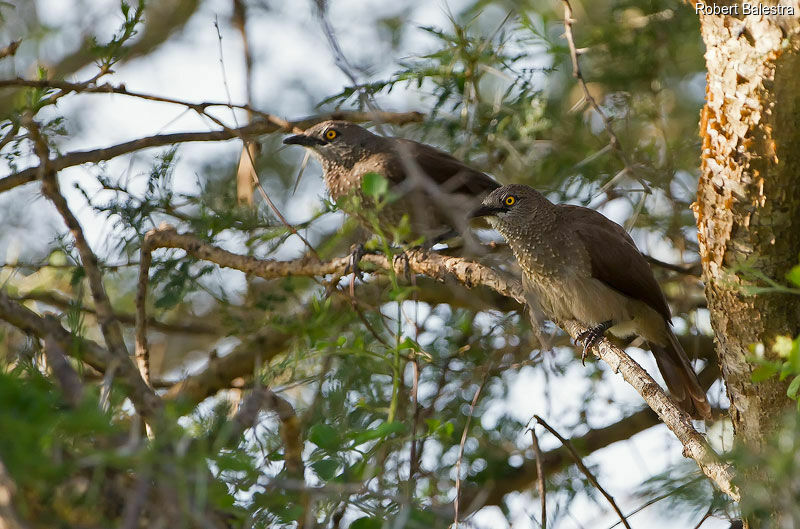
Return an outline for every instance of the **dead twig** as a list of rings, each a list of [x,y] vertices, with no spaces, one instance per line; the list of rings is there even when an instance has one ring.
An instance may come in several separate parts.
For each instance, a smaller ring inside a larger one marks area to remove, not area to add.
[[[464,449],[472,417],[479,397],[488,377],[489,369],[487,369],[482,380],[473,397],[460,442],[457,462],[456,465],[456,476],[454,506],[454,528],[458,528],[459,517],[461,478],[460,474],[463,457]]]
[[[543,459],[542,454],[535,431],[535,427],[531,427],[530,430],[532,441],[532,446],[534,451],[537,473],[537,489],[540,497],[541,509],[540,525],[542,529],[546,529],[547,524],[546,505],[546,490],[545,475],[543,465]]]
[[[624,515],[611,495],[600,485],[595,477],[582,461],[581,457],[577,453],[569,440],[562,436],[543,419],[539,416],[535,415],[536,422],[544,427],[560,441],[569,451],[578,467],[594,487],[598,489],[609,502],[619,517],[624,526],[628,529],[632,529]]]
[[[611,121],[601,108],[590,92],[581,70],[578,56],[583,50],[579,51],[576,47],[573,34],[572,27],[574,22],[572,9],[569,0],[562,0],[564,7],[564,17],[565,37],[568,43],[573,71],[573,76],[578,82],[582,89],[584,97],[594,110],[601,118],[607,133],[610,139],[610,144],[613,150],[624,165],[624,172],[636,178],[644,188],[644,192],[648,194],[651,193],[651,189],[643,177],[639,175],[635,168],[631,163],[621,144],[620,140],[614,131]]]
[[[149,270],[152,260],[151,239],[149,231],[144,237],[140,251],[140,262],[135,301],[136,310],[135,317],[135,358],[140,372],[145,382],[150,386],[150,366],[149,349],[147,337],[147,315],[146,310],[147,296],[147,292],[149,281]]]

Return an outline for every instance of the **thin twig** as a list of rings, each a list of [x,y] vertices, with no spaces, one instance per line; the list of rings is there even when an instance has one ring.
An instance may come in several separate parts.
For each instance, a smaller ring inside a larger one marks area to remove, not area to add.
[[[610,503],[624,525],[627,529],[631,528],[624,515],[611,495],[599,484],[597,480],[591,472],[585,465],[580,457],[575,450],[570,441],[562,436],[543,419],[539,416],[535,415],[536,421],[544,427],[560,441],[569,451],[578,467],[594,487],[598,489]]]
[[[469,412],[462,435],[460,442],[458,456],[456,466],[456,476],[454,506],[454,520],[453,527],[457,529],[459,520],[459,508],[461,481],[461,477],[460,473],[463,457],[464,449],[470,425],[478,399],[485,384],[488,378],[489,369],[487,369],[480,384],[475,393],[470,406]]]
[[[693,529],[700,529],[700,527],[704,524],[706,520],[712,516],[712,510],[710,507],[708,510],[701,519],[696,525]]]
[[[54,205],[66,224],[72,235],[81,258],[97,313],[97,319],[107,346],[117,362],[130,364],[128,351],[122,336],[121,327],[112,310],[110,301],[103,285],[103,277],[98,266],[98,260],[88,243],[79,222],[70,209],[65,198],[60,192],[56,171],[50,167],[49,150],[46,139],[42,136],[38,125],[29,114],[23,118],[23,124],[28,130],[34,145],[36,153],[40,160],[39,177],[42,182],[42,192]],[[133,391],[129,395],[135,407],[146,418],[154,418],[161,410],[161,400],[135,371],[135,378],[129,370],[123,370],[129,378],[128,383]]]
[[[232,22],[239,32],[241,40],[245,66],[245,84],[247,105],[253,108],[253,66],[254,62],[247,30],[247,4],[242,0],[233,0],[233,7]],[[237,172],[237,200],[248,205],[253,205],[253,198],[254,180],[253,175],[255,168],[250,161],[258,156],[260,149],[260,144],[255,142],[248,142],[243,145],[243,150],[241,155]],[[253,112],[247,111],[248,122],[252,121],[254,117]],[[220,49],[220,58],[223,53]]]
[[[704,478],[699,476],[683,484],[668,492],[651,499],[627,514],[626,517],[631,517],[648,507],[658,502],[695,483]],[[617,521],[606,529],[613,529],[622,523]]]
[[[222,331],[218,326],[200,322],[190,322],[168,323],[160,321],[151,315],[147,320],[147,327],[166,333],[198,334],[207,335],[219,335]],[[57,308],[65,310],[72,310],[76,308],[74,301],[55,292],[39,291],[26,292],[28,293],[8,297],[16,301],[34,301]],[[135,326],[136,318],[135,313],[122,312],[114,310],[115,317],[123,324]],[[94,307],[81,305],[76,309],[86,314],[96,314]]]
[[[541,504],[541,516],[540,521],[541,529],[546,529],[547,524],[546,520],[547,516],[546,503],[546,488],[545,475],[543,467],[543,459],[542,454],[535,431],[535,427],[531,427],[530,430],[532,441],[532,446],[534,451],[537,473],[537,488]]]
[[[575,44],[572,29],[572,25],[574,22],[572,9],[569,0],[562,0],[564,7],[564,19],[565,35],[569,48],[573,71],[573,77],[577,80],[581,87],[585,98],[601,118],[610,140],[610,144],[617,156],[623,163],[626,172],[636,178],[642,185],[646,193],[651,193],[651,189],[644,179],[637,172],[634,167],[630,162],[627,155],[623,149],[620,141],[613,129],[611,121],[605,114],[590,92],[581,70],[578,57],[579,52]]]
[[[141,374],[145,382],[149,385],[151,381],[150,372],[150,366],[149,347],[147,337],[147,315],[146,311],[147,297],[147,292],[149,281],[149,271],[152,260],[152,247],[150,231],[144,237],[140,251],[140,262],[135,301],[136,310],[135,317],[135,358]]]

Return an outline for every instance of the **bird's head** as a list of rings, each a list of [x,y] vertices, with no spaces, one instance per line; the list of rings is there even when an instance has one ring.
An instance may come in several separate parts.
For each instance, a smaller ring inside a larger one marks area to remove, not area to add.
[[[495,227],[503,231],[503,228],[521,228],[530,223],[534,220],[543,203],[546,199],[539,193],[529,186],[518,184],[512,184],[499,187],[484,198],[480,206],[469,215],[473,218],[484,217]]]
[[[363,152],[368,145],[376,136],[364,128],[346,121],[328,120],[317,124],[307,129],[303,133],[285,138],[282,143],[289,145],[300,145],[309,149],[323,164],[330,163],[349,168],[363,157]]]

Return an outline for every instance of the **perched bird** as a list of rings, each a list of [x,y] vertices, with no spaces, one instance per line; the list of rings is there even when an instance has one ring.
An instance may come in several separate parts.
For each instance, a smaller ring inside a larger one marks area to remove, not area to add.
[[[523,185],[509,185],[498,188],[488,195],[471,216],[485,217],[506,239],[523,271],[523,284],[528,298],[545,314],[556,321],[575,320],[590,328],[577,339],[584,343],[583,356],[608,331],[619,337],[638,335],[649,343],[660,371],[670,391],[681,407],[695,418],[710,418],[710,407],[688,358],[671,329],[671,313],[664,296],[647,262],[624,229],[598,212],[579,206],[554,204],[534,189]]]
[[[489,176],[470,167],[447,153],[430,146],[406,139],[379,136],[355,124],[344,121],[326,121],[317,124],[300,134],[283,139],[285,144],[301,145],[309,149],[322,165],[325,185],[334,201],[351,194],[361,195],[362,178],[368,173],[378,173],[388,181],[390,193],[400,197],[380,212],[381,225],[390,231],[399,225],[402,215],[408,213],[412,238],[424,237],[427,243],[435,243],[453,235],[463,234],[467,231],[468,215],[485,195],[500,185]],[[345,211],[367,223],[362,211]]]

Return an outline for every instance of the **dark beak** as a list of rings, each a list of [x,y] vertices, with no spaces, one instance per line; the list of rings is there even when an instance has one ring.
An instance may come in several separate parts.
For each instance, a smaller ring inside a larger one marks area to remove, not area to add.
[[[307,147],[312,147],[326,144],[324,141],[319,139],[312,136],[308,136],[303,134],[299,134],[284,139],[282,143],[289,145],[299,145]]]
[[[493,206],[489,205],[482,205],[470,213],[470,218],[476,218],[480,217],[493,216],[500,212],[506,211],[506,209],[502,207]]]

